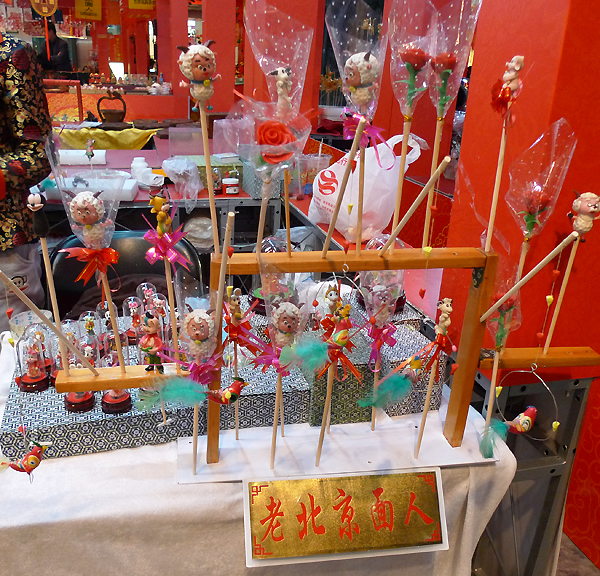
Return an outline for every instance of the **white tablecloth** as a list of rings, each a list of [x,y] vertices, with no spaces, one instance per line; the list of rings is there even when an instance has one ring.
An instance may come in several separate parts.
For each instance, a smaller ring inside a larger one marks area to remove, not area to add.
[[[353,560],[247,569],[245,565],[242,494],[242,483],[176,484],[176,443],[170,444],[44,461],[34,472],[34,482],[30,484],[27,474],[8,470],[0,476],[0,575],[22,576],[90,576],[167,574],[172,575],[292,575],[321,574],[429,576],[469,576],[472,552],[491,515],[509,486],[516,469],[516,459],[503,443],[497,449],[498,463],[442,469],[442,474],[450,550]],[[0,412],[6,399],[12,351],[4,345],[0,354]]]

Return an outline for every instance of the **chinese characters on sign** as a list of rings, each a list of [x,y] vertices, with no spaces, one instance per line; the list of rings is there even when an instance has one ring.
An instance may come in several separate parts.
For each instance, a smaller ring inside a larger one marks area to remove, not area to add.
[[[407,473],[248,482],[249,525],[252,548],[252,558],[256,560],[299,557],[339,553],[363,553],[371,551],[417,547],[430,550],[432,545],[447,547],[442,538],[444,519],[438,487],[438,469]]]
[[[75,18],[83,20],[102,20],[102,0],[75,0]]]

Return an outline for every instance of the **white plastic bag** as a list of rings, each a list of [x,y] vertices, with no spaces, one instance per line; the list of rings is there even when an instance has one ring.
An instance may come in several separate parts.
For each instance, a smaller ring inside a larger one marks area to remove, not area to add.
[[[365,160],[366,158],[363,204],[363,221],[362,240],[366,241],[380,234],[390,222],[395,208],[397,186],[400,167],[400,155],[396,156],[395,161],[391,151],[384,143],[377,145],[381,166],[378,164],[374,147],[366,149]],[[315,223],[329,224],[333,213],[349,154],[347,154],[336,163],[318,173],[313,183],[313,195],[308,213],[308,219]],[[358,209],[359,169],[359,152],[356,156],[357,165],[348,182],[336,223],[336,228],[349,242],[356,241],[356,233]],[[411,134],[408,142],[409,150],[406,158],[405,173],[409,165],[420,157],[422,147],[426,149],[425,142]],[[391,149],[403,140],[403,135],[396,135],[386,141]],[[353,204],[353,208],[348,215],[348,204]],[[392,168],[385,170],[393,164]]]

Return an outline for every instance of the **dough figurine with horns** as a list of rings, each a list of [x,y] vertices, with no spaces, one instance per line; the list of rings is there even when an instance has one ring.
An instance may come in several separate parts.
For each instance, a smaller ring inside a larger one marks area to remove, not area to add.
[[[375,93],[378,88],[377,80],[379,76],[380,69],[378,60],[370,52],[360,52],[349,57],[345,64],[345,83],[350,93],[350,98],[353,104],[362,108],[368,106],[376,97]]]
[[[278,111],[283,112],[292,108],[292,102],[290,94],[292,87],[291,77],[292,73],[291,67],[287,66],[288,67],[279,67],[269,74],[276,77],[276,84],[278,100],[277,105]]]
[[[585,192],[573,201],[572,208],[574,214],[569,215],[572,219],[573,230],[581,235],[585,234],[591,230],[593,225],[594,220],[600,218],[598,214],[600,211],[600,197],[592,192]]]
[[[181,72],[190,82],[181,81],[180,86],[185,87],[189,87],[192,98],[198,102],[203,103],[210,99],[214,93],[213,83],[221,78],[220,74],[214,75],[216,71],[215,55],[210,47],[215,41],[209,40],[203,44],[188,46],[178,46],[182,53],[178,62]],[[196,106],[192,110],[197,111]]]
[[[72,229],[82,231],[84,244],[87,248],[96,249],[102,249],[104,243],[105,233],[104,229],[112,224],[111,219],[101,220],[104,218],[105,210],[104,202],[99,197],[103,191],[92,192],[90,191],[83,191],[76,194],[68,190],[64,190],[65,194],[72,198],[69,203],[70,214],[73,220]]]
[[[214,326],[214,319],[205,310],[197,309],[186,315],[183,328],[185,333],[189,336],[190,340],[189,348],[191,353],[196,361],[203,359],[209,356],[212,351],[211,348],[213,344]]]

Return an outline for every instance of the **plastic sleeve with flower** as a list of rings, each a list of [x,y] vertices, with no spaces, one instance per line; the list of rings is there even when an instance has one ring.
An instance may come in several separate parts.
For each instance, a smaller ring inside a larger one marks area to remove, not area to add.
[[[352,112],[362,114],[371,120],[375,113],[379,97],[387,42],[387,22],[381,22],[381,16],[362,0],[332,0],[327,7],[325,18],[335,57],[342,80],[342,88],[348,107]]]
[[[43,74],[35,53],[30,46],[17,39],[6,37],[0,48],[0,89],[3,95],[0,118],[0,199],[4,198],[6,193],[18,195],[20,201],[22,193],[42,180],[49,174],[50,167],[44,152],[45,137],[51,132],[51,123],[42,83]]]
[[[430,58],[430,54],[434,46],[437,14],[434,6],[427,0],[395,0],[391,10],[389,20],[389,31],[391,54],[390,71],[393,90],[402,112],[406,116],[411,117],[416,103],[428,86],[431,69],[428,65]]]
[[[494,339],[494,345],[496,350],[500,350],[506,345],[506,341],[509,334],[521,326],[521,311],[520,292],[517,292],[503,303],[490,317],[487,322],[487,326],[488,330]],[[492,301],[493,304],[502,298],[505,293],[514,285],[517,274],[517,268],[515,264],[509,261],[505,257],[501,257],[499,264],[499,271],[496,279]]]
[[[562,118],[557,121],[511,164],[509,171],[510,185],[505,199],[517,224],[527,239],[538,235],[553,212],[569,166],[577,141],[574,133],[566,120]]]
[[[450,0],[438,10],[435,46],[431,60],[432,74],[429,93],[432,102],[436,108],[438,117],[443,118],[457,95],[468,59],[471,45],[481,3],[476,0],[472,2],[457,2]]]

